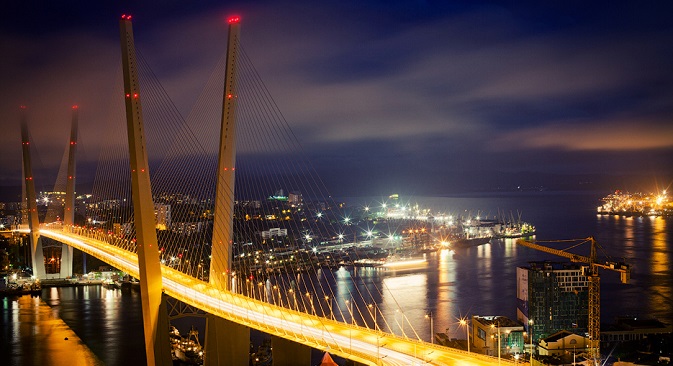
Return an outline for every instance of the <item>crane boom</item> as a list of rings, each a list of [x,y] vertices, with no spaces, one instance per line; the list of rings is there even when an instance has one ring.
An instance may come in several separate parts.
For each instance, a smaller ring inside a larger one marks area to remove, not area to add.
[[[571,262],[582,263],[586,263],[592,266],[610,270],[620,272],[620,281],[625,284],[629,282],[630,278],[630,267],[628,264],[621,262],[607,261],[604,263],[600,263],[596,262],[595,252],[595,246],[599,245],[592,237],[584,239],[591,242],[592,248],[592,257],[584,256],[557,249],[551,248],[532,242],[521,239],[517,239],[516,243],[523,246],[570,259]]]
[[[592,236],[582,240],[591,242],[590,256],[584,256],[557,249],[546,247],[533,242],[518,239],[515,243],[526,247],[562,257],[569,258],[571,262],[586,263],[590,266],[587,275],[589,280],[588,293],[589,300],[588,309],[588,329],[591,345],[591,352],[594,358],[600,358],[600,278],[598,272],[598,268],[608,269],[613,271],[620,272],[620,281],[623,283],[628,283],[630,279],[630,267],[627,263],[607,261],[604,263],[596,263],[596,247],[599,245]]]

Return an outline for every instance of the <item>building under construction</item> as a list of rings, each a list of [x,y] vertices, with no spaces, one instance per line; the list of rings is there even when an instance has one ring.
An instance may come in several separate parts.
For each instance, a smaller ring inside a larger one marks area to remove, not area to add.
[[[528,335],[533,337],[535,344],[539,340],[562,330],[566,330],[585,336],[588,330],[588,292],[589,282],[586,272],[588,267],[573,263],[541,262],[531,262],[529,267],[517,267],[517,320],[528,327],[527,331]]]

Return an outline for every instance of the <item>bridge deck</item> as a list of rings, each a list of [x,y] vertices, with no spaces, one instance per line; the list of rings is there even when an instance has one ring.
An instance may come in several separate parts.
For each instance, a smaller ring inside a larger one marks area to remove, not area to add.
[[[345,323],[293,310],[257,300],[238,294],[218,289],[207,283],[166,266],[162,266],[164,293],[204,311],[266,333],[283,338],[369,365],[417,365],[424,364],[447,365],[491,365],[500,361],[496,358],[449,348],[414,339],[410,339],[352,324]],[[139,274],[136,254],[111,245],[100,240],[55,229],[42,228],[40,234],[71,246],[96,257],[137,278]],[[508,360],[500,360],[504,364],[514,364]]]

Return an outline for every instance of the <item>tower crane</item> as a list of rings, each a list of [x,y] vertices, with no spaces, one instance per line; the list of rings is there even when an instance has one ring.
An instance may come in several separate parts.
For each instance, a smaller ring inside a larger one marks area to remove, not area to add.
[[[630,267],[627,263],[620,262],[606,261],[602,263],[597,261],[597,256],[596,252],[597,248],[603,249],[592,236],[584,239],[567,240],[572,242],[581,241],[573,247],[589,242],[591,246],[589,256],[584,256],[557,249],[552,248],[521,239],[516,240],[517,244],[530,248],[570,259],[571,262],[584,263],[588,264],[588,269],[587,276],[589,280],[588,293],[588,332],[590,339],[590,353],[593,358],[600,358],[600,279],[598,271],[599,268],[615,271],[620,273],[620,279],[621,283],[628,283],[630,279]]]

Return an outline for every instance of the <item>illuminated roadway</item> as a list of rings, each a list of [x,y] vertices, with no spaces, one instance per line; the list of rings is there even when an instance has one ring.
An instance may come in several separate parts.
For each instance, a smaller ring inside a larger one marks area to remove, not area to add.
[[[166,266],[162,265],[163,286],[165,294],[204,311],[243,325],[333,354],[369,365],[491,365],[499,363],[497,358],[440,346],[330,319],[316,316],[281,307],[227,291],[220,290],[207,283]],[[137,278],[139,274],[136,254],[109,244],[103,241],[59,230],[53,230],[42,228],[40,235],[59,241],[96,257]],[[514,363],[503,359],[499,362],[505,365]]]

